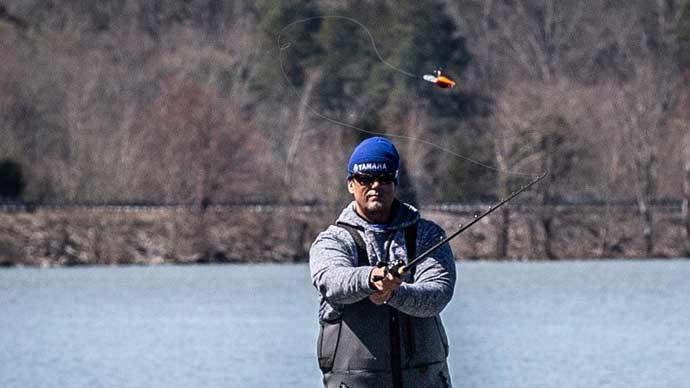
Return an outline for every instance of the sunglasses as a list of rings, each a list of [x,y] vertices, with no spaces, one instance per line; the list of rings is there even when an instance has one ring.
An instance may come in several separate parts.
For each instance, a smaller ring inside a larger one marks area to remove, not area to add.
[[[377,180],[381,185],[385,185],[390,184],[396,181],[396,174],[383,174],[371,175],[358,173],[353,175],[353,179],[359,184],[364,186],[368,186],[372,185]]]

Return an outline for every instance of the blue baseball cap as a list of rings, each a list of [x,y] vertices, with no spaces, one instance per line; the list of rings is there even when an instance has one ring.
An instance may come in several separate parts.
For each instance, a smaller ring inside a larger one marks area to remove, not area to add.
[[[371,137],[361,142],[354,150],[349,160],[348,167],[348,178],[351,178],[353,174],[357,173],[372,174],[396,174],[397,177],[400,160],[397,150],[391,141],[382,137]]]

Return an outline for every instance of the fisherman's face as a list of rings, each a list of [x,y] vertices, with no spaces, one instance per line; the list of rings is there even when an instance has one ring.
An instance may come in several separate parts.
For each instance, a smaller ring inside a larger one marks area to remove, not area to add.
[[[392,205],[394,201],[396,188],[395,179],[395,174],[372,175],[356,174],[352,178],[348,180],[348,191],[354,196],[358,214],[370,222],[375,223],[386,223],[390,221]]]

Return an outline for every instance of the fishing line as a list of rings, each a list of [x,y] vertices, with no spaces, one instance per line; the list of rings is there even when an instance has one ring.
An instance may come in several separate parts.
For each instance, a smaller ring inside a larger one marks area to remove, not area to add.
[[[321,19],[340,19],[349,21],[356,24],[364,30],[368,36],[372,45],[374,51],[378,59],[387,66],[399,72],[412,78],[420,79],[420,76],[413,74],[395,66],[384,59],[381,55],[377,47],[374,37],[366,26],[354,19],[346,16],[332,15],[324,15],[322,16],[316,16],[303,19],[292,22],[281,29],[277,37],[279,46],[280,46],[281,37],[284,31],[295,24],[305,23],[309,21]],[[289,43],[286,48],[281,46],[281,50],[289,48]]]
[[[404,135],[391,134],[384,131],[374,131],[365,129],[331,117],[325,115],[318,111],[307,101],[304,106],[314,115],[324,120],[340,126],[358,131],[362,133],[373,135],[379,135],[421,143],[429,146],[473,164],[484,168],[511,176],[529,177],[533,178],[538,176],[538,174],[514,171],[502,170],[496,167],[479,161],[461,154],[455,151],[428,140],[422,138]],[[400,68],[388,62],[381,56],[373,36],[369,29],[362,23],[350,17],[337,15],[322,15],[301,19],[290,23],[281,29],[277,36],[277,41],[279,49],[279,58],[282,75],[290,88],[298,98],[300,95],[296,87],[290,80],[285,69],[283,57],[283,52],[290,48],[291,43],[282,44],[282,38],[284,31],[294,25],[308,22],[313,20],[336,19],[346,20],[353,23],[362,28],[369,38],[376,56],[378,60],[390,68],[402,74],[415,79],[423,79],[423,77],[414,74]]]

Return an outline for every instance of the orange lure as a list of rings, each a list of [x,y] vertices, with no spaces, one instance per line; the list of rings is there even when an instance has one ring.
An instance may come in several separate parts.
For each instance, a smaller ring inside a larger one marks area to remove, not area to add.
[[[423,79],[429,82],[433,83],[442,88],[451,88],[455,86],[456,82],[453,80],[441,74],[441,70],[436,70],[433,75],[423,75]]]

